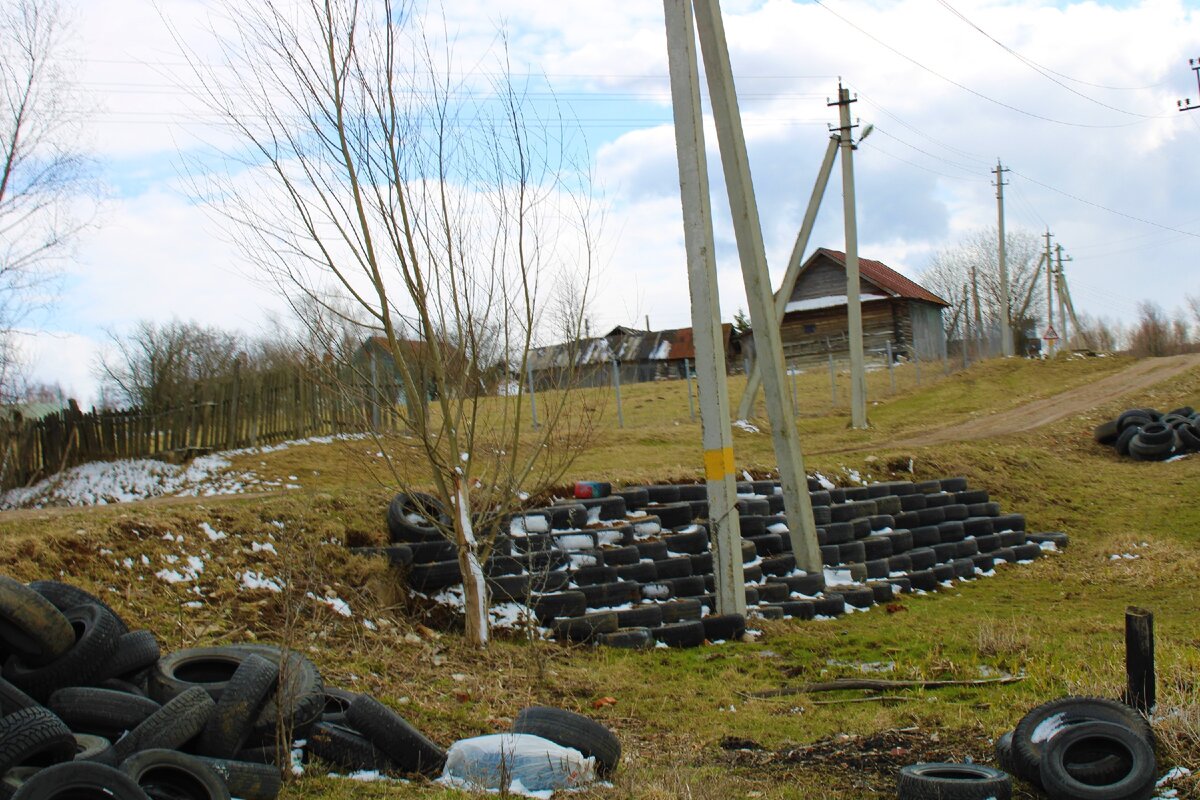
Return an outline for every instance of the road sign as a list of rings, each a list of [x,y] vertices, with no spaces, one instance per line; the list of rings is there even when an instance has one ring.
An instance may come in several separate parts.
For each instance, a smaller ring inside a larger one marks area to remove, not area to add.
[[[1048,341],[1057,340],[1060,338],[1052,325],[1047,327],[1043,334],[1041,338]]]

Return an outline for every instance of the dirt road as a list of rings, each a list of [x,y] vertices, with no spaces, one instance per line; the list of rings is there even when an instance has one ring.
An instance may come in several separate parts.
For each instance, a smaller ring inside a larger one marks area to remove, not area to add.
[[[1200,353],[1140,360],[1124,370],[1091,383],[1048,398],[1043,398],[1009,410],[919,433],[914,436],[887,444],[900,447],[913,447],[989,438],[1028,431],[1089,410],[1107,401],[1138,392],[1200,365]]]

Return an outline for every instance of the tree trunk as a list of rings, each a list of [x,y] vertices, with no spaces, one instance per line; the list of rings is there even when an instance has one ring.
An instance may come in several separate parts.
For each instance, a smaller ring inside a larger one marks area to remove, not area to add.
[[[464,595],[465,630],[468,644],[482,648],[487,646],[490,640],[489,601],[486,582],[478,554],[479,546],[474,534],[469,502],[469,492],[466,480],[456,480],[455,491],[454,528],[460,571],[462,575]]]

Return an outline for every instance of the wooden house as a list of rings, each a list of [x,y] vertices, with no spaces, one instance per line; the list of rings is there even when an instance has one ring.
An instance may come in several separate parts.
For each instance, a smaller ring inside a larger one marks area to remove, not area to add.
[[[941,359],[946,353],[946,342],[941,313],[949,303],[879,261],[860,258],[860,293],[864,348],[869,357],[885,354],[889,341],[894,358],[930,360]],[[819,248],[802,267],[787,305],[781,328],[784,355],[789,363],[823,361],[831,354],[841,361],[849,356],[846,273],[844,252]]]

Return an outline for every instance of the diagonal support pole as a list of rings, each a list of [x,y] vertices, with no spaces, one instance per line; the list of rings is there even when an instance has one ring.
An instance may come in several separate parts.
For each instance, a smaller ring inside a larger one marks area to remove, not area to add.
[[[739,518],[736,509],[736,490],[726,366],[720,317],[710,197],[700,101],[700,88],[691,0],[664,0],[671,86],[695,349],[695,372],[698,383],[710,525],[714,554],[714,568],[718,613],[746,613],[746,604]]]
[[[785,512],[794,554],[798,565],[806,571],[821,574],[822,566],[799,440],[794,421],[794,410],[786,393],[780,331],[774,312],[774,301],[766,262],[760,222],[751,179],[745,142],[720,9],[718,0],[694,0],[695,17],[701,45],[736,238],[751,318],[757,359],[760,363],[768,414],[784,499]]]
[[[797,281],[816,217],[831,175],[838,148],[838,137],[831,137],[820,169],[817,176],[802,225],[794,245],[780,288],[775,295],[775,308],[777,325],[781,325],[790,299]],[[754,403],[763,381],[757,360],[752,367],[737,413],[737,419],[748,419],[751,415]]]

